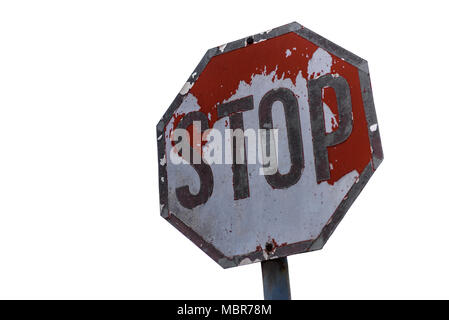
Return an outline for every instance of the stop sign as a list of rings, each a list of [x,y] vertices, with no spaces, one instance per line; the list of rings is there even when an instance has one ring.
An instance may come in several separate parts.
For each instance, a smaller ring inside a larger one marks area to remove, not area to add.
[[[367,62],[295,22],[290,24],[208,50],[157,126],[160,198],[160,214],[218,263],[225,268],[321,249],[382,160],[383,156],[371,88]]]

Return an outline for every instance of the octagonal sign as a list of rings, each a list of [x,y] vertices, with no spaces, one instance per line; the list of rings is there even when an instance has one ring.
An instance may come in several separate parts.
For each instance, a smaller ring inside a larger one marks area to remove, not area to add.
[[[293,23],[208,50],[157,126],[160,198],[161,215],[224,268],[230,267],[321,249],[380,163],[383,158],[378,125],[375,113],[367,62],[353,54],[296,23]]]

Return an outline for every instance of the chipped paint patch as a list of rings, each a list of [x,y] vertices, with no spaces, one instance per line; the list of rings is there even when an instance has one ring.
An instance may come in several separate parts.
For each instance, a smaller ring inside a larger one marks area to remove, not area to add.
[[[239,264],[239,266],[245,265],[253,263],[253,262],[252,260],[248,258],[244,258]]]
[[[375,131],[376,131],[378,126],[377,123],[370,126],[370,131],[374,132]]]
[[[196,111],[200,109],[196,97],[190,93],[185,96],[183,104],[175,111],[172,117],[169,122],[166,126],[165,131],[165,137],[166,139],[170,139],[174,129],[176,129],[175,126],[177,119],[178,119],[185,114],[192,111]],[[167,141],[168,144],[171,141]]]
[[[312,79],[322,75],[327,74],[331,72],[332,62],[332,58],[330,54],[326,51],[320,48],[319,48],[313,53],[312,57],[309,62],[308,69],[309,79]]]
[[[260,35],[267,34],[271,32],[272,30],[273,29],[269,29],[265,31],[260,33]]]
[[[336,116],[332,111],[328,105],[323,101],[323,106],[325,125],[325,129],[326,133],[331,133],[334,129],[338,127]]]
[[[218,47],[218,48],[220,52],[224,52],[225,48],[226,48],[227,44],[224,44]]]
[[[166,164],[166,157],[164,154],[164,157],[160,159],[160,165],[163,166]]]
[[[290,56],[291,56],[292,53],[290,49],[287,49],[285,52],[285,54],[286,58]]]
[[[187,94],[190,89],[191,89],[194,84],[194,82],[190,83],[188,80],[184,85],[180,92],[181,95],[183,95]]]

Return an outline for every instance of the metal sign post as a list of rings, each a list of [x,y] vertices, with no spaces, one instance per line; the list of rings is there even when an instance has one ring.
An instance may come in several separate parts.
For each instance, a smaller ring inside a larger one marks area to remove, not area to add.
[[[160,208],[161,215],[222,267],[227,268],[262,262],[265,298],[270,299],[289,299],[290,295],[288,276],[287,256],[317,250],[322,248],[383,159],[378,123],[375,112],[368,66],[366,61],[297,23],[289,24],[209,49],[157,125]]]
[[[288,265],[287,257],[284,257],[275,259],[261,262],[263,282],[264,296],[265,300],[291,300],[291,296],[290,287]]]

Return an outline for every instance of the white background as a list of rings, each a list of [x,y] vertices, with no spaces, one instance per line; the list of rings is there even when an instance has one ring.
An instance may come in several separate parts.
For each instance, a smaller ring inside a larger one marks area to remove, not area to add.
[[[449,298],[448,141],[448,10],[442,1],[426,1],[424,5],[411,1],[178,1],[2,1],[0,5],[0,298],[49,298],[226,299],[263,299],[260,265],[256,264],[224,270],[159,216],[155,126],[207,49],[234,40],[294,21],[300,23],[369,61],[374,95],[385,156],[384,161],[323,250],[289,257],[291,287],[293,299],[336,298]]]

